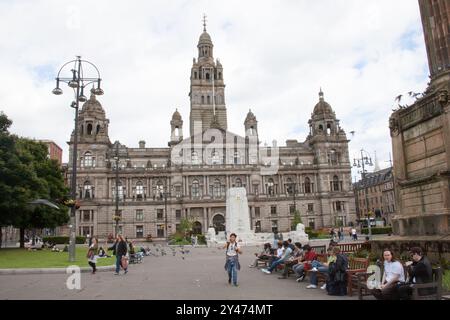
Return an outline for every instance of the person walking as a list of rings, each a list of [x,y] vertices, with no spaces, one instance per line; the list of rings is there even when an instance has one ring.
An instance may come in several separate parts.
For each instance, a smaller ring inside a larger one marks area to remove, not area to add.
[[[226,258],[225,269],[228,274],[228,283],[231,284],[231,283],[236,287],[238,286],[237,277],[237,271],[240,270],[240,267],[238,255],[243,253],[242,252],[239,245],[236,241],[236,234],[232,233],[229,240],[223,248],[226,249]]]
[[[352,228],[351,232],[353,240],[356,241],[358,240],[357,232],[355,228]]]
[[[92,267],[92,274],[95,274],[97,269],[96,270],[96,266],[98,255],[98,241],[96,237],[93,237],[91,245],[89,247],[87,255],[88,260],[88,264]]]
[[[125,275],[128,271],[127,264],[124,260],[126,259],[126,255],[128,251],[127,244],[127,242],[126,242],[121,234],[118,234],[117,237],[114,247],[115,247],[116,262],[116,266],[115,275],[119,275],[121,266],[124,270]]]

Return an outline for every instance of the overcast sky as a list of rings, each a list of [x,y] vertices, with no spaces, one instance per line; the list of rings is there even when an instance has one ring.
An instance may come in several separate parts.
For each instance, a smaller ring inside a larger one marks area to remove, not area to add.
[[[219,58],[224,68],[229,131],[244,135],[244,119],[250,107],[257,117],[260,139],[270,144],[275,138],[281,146],[288,139],[305,140],[308,132],[308,122],[322,86],[326,101],[330,103],[350,140],[350,156],[355,158],[362,147],[373,155],[375,150],[381,168],[387,167],[391,148],[388,120],[395,105],[394,98],[409,91],[424,92],[428,79],[428,68],[417,0],[366,0],[204,1],[200,0],[122,1],[0,0],[0,110],[13,120],[12,132],[32,138],[53,140],[64,149],[63,160],[68,161],[67,141],[73,128],[73,110],[68,106],[74,97],[68,87],[62,96],[51,95],[57,71],[61,65],[79,55],[97,65],[101,73],[105,95],[99,98],[110,121],[109,131],[111,142],[117,141],[136,148],[139,140],[145,140],[148,147],[165,147],[170,137],[170,121],[173,111],[178,108],[184,120],[184,136],[189,134],[189,77],[193,58],[197,56],[197,43],[202,30],[202,14],[207,14],[207,29],[213,40],[215,58]]]

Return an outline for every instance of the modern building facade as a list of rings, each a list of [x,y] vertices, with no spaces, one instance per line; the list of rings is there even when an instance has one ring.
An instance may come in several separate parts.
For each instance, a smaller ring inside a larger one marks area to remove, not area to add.
[[[427,51],[431,81],[426,90],[413,105],[400,109],[393,113],[390,119],[390,126],[394,159],[395,190],[397,209],[393,222],[394,232],[402,236],[448,235],[450,231],[450,104],[449,96],[450,86],[450,36],[449,31],[450,5],[448,0],[419,0],[420,9]]]
[[[77,232],[82,235],[90,234],[104,238],[115,233],[116,200],[118,199],[119,216],[118,231],[129,238],[140,239],[150,235],[154,238],[164,238],[176,232],[182,219],[187,218],[194,222],[194,232],[205,233],[209,227],[215,227],[217,231],[223,231],[225,224],[225,198],[227,189],[234,187],[244,187],[247,193],[251,216],[251,227],[258,232],[289,231],[297,209],[305,225],[318,228],[354,223],[356,219],[347,137],[330,105],[326,102],[322,90],[309,122],[310,132],[305,141],[287,140],[285,146],[260,146],[257,117],[250,110],[243,121],[242,135],[227,131],[227,113],[223,65],[213,57],[213,43],[205,28],[198,42],[198,57],[194,59],[190,74],[190,102],[189,137],[183,137],[183,119],[177,109],[168,124],[168,147],[148,147],[141,140],[138,147],[128,147],[117,141],[113,144],[109,139],[109,123],[104,108],[94,95],[82,106],[79,117],[77,193],[81,201],[81,207],[77,212]],[[73,153],[73,133],[69,145]],[[69,178],[72,165],[68,163]]]

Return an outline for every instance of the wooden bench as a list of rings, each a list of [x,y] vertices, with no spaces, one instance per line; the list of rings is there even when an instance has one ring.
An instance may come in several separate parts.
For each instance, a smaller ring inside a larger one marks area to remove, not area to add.
[[[311,246],[312,250],[317,254],[325,254],[327,253],[327,249],[326,245],[322,245],[324,246]]]
[[[327,275],[323,273],[319,272],[316,272],[317,282],[318,285],[320,285],[320,283],[326,283],[327,279]],[[316,260],[323,264],[327,262],[328,258],[327,254],[323,253],[319,253],[321,254],[317,254],[317,258]],[[306,270],[306,275],[310,277],[310,274],[314,271],[309,270],[307,272]]]
[[[364,273],[366,273],[369,265],[369,259],[365,258],[353,258],[353,257],[349,259],[349,267],[347,271],[347,294],[350,296],[354,295],[353,294],[353,289],[355,289],[359,290],[358,283],[357,281],[354,281],[354,275]]]
[[[411,284],[412,292],[411,300],[442,300],[442,281],[443,273],[441,268],[437,267],[432,269],[432,277],[433,281],[429,283],[421,284]],[[363,300],[364,296],[372,295],[371,290],[367,288],[367,278],[375,273],[360,272],[362,273],[357,273],[352,276],[352,281],[357,283],[358,289],[358,296],[359,300]],[[432,291],[428,294],[420,294],[425,289]],[[408,267],[404,266],[405,278],[408,275],[407,268]],[[381,276],[382,278],[383,271],[381,266]],[[376,279],[380,282],[381,282],[381,279]]]

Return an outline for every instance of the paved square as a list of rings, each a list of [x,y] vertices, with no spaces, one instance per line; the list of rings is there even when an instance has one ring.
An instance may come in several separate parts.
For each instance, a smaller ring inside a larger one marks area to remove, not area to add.
[[[278,279],[279,274],[266,275],[259,270],[247,267],[254,261],[254,253],[260,249],[244,247],[244,254],[240,256],[241,270],[238,275],[239,287],[233,287],[227,284],[228,277],[224,269],[225,257],[225,252],[216,248],[197,248],[185,247],[191,252],[182,255],[178,246],[174,257],[170,249],[166,249],[167,255],[163,256],[146,256],[142,264],[130,265],[129,274],[116,276],[111,272],[99,272],[94,275],[87,273],[81,273],[81,290],[67,290],[66,281],[69,275],[59,274],[0,275],[0,299],[155,299],[182,300],[186,299],[203,300],[217,299],[232,300],[249,300],[253,299],[274,300],[296,300],[300,299],[317,300],[324,300],[337,299],[342,300],[357,299],[357,297],[331,297],[319,289],[307,289],[308,279],[303,283],[296,283],[294,275],[285,280]],[[153,253],[156,250],[151,246]]]

